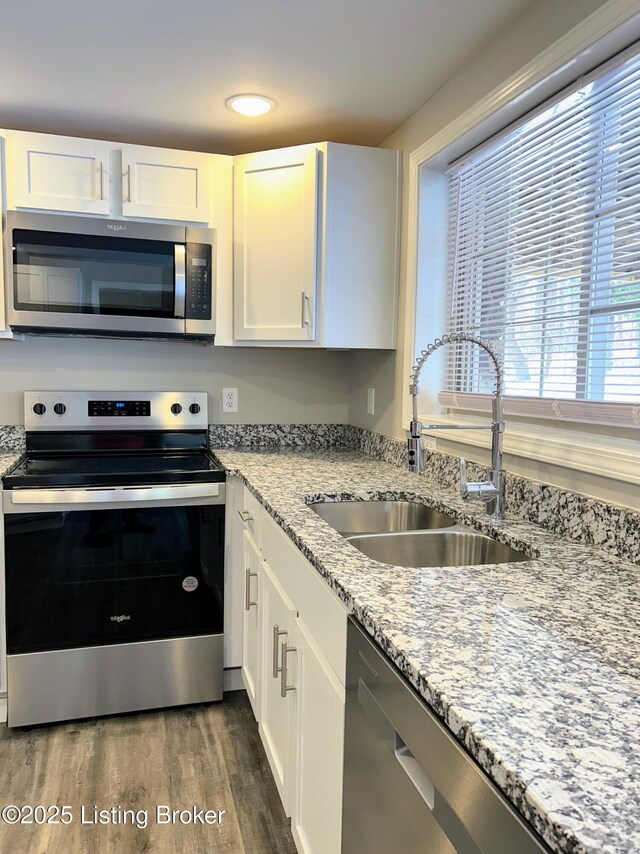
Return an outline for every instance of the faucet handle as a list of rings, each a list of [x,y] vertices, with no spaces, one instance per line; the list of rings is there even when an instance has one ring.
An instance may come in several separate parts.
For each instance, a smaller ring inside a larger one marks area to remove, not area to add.
[[[467,481],[467,463],[465,458],[460,458],[459,462],[460,480],[460,487],[459,485],[460,494],[463,499],[467,499],[469,496],[469,491]]]

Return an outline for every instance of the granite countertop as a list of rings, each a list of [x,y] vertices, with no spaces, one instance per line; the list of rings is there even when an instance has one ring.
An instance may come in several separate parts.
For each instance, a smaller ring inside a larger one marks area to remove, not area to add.
[[[215,454],[229,473],[239,473],[265,507],[469,752],[555,852],[639,852],[640,848],[640,567],[600,551],[563,540],[550,532],[520,520],[506,520],[496,526],[482,515],[482,507],[415,475],[355,451],[294,449],[270,451],[216,450]],[[357,498],[411,498],[447,511],[456,518],[535,556],[532,561],[470,568],[396,568],[374,562],[355,549],[305,505],[311,500]]]
[[[0,450],[0,479],[20,460],[24,453],[18,452],[6,451]]]

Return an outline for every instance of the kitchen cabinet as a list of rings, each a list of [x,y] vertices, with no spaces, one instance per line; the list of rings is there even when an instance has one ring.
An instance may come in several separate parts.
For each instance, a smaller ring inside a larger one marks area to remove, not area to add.
[[[208,223],[210,218],[210,162],[213,155],[144,146],[123,145],[121,149],[123,186],[122,193],[122,215],[131,217],[178,220],[178,221]]]
[[[5,308],[6,297],[5,292],[5,275],[4,252],[4,241],[0,238],[0,339],[13,339],[14,335],[7,326]],[[0,198],[4,198],[5,188],[5,182],[6,174],[4,168],[5,159],[3,155],[6,148],[6,130],[0,130]],[[0,687],[0,691],[4,690]]]
[[[398,275],[400,179],[401,157],[398,151],[328,143],[321,143],[239,156],[234,161],[234,340],[265,346],[306,346],[348,348],[395,348],[395,327]]]
[[[43,134],[7,131],[7,174],[8,206],[12,208],[28,208],[52,211],[108,215],[110,211],[109,172],[110,158],[110,146],[108,142]]]
[[[212,213],[212,186],[218,176],[216,168],[218,161],[230,162],[231,158],[212,154],[15,131],[7,131],[8,207],[109,216],[117,218],[144,218],[208,224],[215,218]]]
[[[236,272],[234,281],[235,337],[242,340],[264,339],[282,341],[315,340],[317,194],[318,153],[315,147],[303,146],[276,151],[265,152],[236,159],[234,189],[235,212],[234,233],[236,244]]]
[[[244,528],[246,601],[243,613],[244,639],[243,679],[259,725],[259,732],[286,812],[291,818],[294,838],[300,854],[338,854],[340,850],[342,798],[342,768],[344,744],[347,609],[249,490],[244,488],[242,523],[236,514],[236,524]]]
[[[295,719],[295,688],[289,691],[287,686],[296,681],[292,654],[295,650],[290,641],[296,615],[295,608],[271,571],[268,563],[264,560],[262,568],[261,602],[262,606],[261,647],[262,656],[261,669],[261,714],[259,724],[259,731],[286,814],[291,816],[291,805],[294,788],[293,784],[295,739],[292,735]]]
[[[341,851],[341,833],[343,756],[345,709],[345,691],[302,619],[296,619],[292,639],[297,670],[295,682],[297,704],[295,798],[293,812],[292,831],[298,850],[307,854],[327,854]]]

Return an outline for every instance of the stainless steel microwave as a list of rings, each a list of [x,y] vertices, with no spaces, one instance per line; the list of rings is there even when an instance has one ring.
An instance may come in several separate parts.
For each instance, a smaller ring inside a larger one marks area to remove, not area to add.
[[[215,333],[215,231],[203,228],[8,211],[7,215],[6,242],[8,321],[13,331],[22,333],[79,334],[96,336],[157,338],[182,337],[211,340]]]

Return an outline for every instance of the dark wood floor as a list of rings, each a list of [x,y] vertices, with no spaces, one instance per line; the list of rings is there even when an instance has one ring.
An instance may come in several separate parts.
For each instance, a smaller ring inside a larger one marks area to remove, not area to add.
[[[67,826],[8,825],[0,821],[0,852],[6,854],[88,854],[160,852],[170,854],[192,854],[226,852],[238,854],[293,854],[296,850],[257,731],[257,727],[245,692],[232,692],[219,704],[106,718],[12,731],[0,724],[0,805],[71,805],[74,821]],[[180,809],[198,808],[225,811],[220,825],[155,824],[155,811],[158,804]],[[149,818],[146,828],[131,824],[81,825],[80,806],[85,805],[85,818],[93,817],[93,810],[115,807],[147,811]]]

